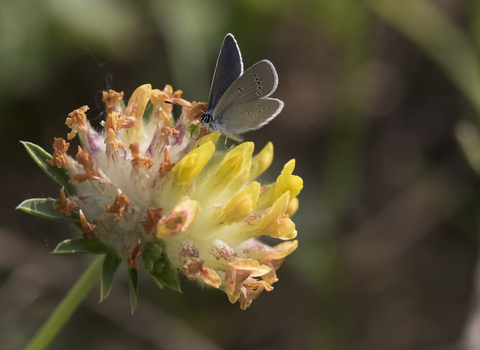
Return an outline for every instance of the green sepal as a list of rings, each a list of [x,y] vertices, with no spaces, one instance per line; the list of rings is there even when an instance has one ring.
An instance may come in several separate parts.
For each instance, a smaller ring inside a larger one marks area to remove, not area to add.
[[[142,258],[144,266],[144,267],[147,271],[151,271],[153,268],[153,262],[149,257],[144,254],[142,254]]]
[[[131,310],[132,314],[133,314],[137,306],[138,292],[138,273],[137,269],[133,268],[129,268],[128,271],[128,281],[130,298],[131,306]]]
[[[122,260],[112,251],[107,252],[103,263],[101,281],[101,302],[107,297],[111,290],[115,277],[116,272]]]
[[[142,257],[146,257],[152,261],[152,262],[156,262],[160,260],[161,259],[165,259],[163,252],[163,248],[162,247],[157,245],[157,244],[150,243],[146,245],[146,246],[143,253],[142,252]]]
[[[166,266],[163,270],[160,276],[162,282],[168,287],[175,291],[180,292],[181,292],[180,284],[178,280],[178,278],[177,269],[170,265],[171,266]]]
[[[63,221],[68,222],[74,223],[81,228],[80,219],[78,213],[72,212],[70,216],[66,216],[66,215],[58,211],[53,209],[55,206],[60,204],[60,200],[41,198],[32,198],[24,201],[19,205],[18,205],[16,209],[19,209],[29,214],[51,220]]]
[[[77,194],[76,190],[74,186],[68,182],[70,179],[65,169],[58,168],[47,163],[46,160],[52,159],[52,155],[51,155],[39,146],[29,142],[25,142],[21,141],[24,146],[31,157],[44,172],[44,173],[60,186],[64,188],[66,194],[70,196]]]
[[[161,264],[164,266],[159,267],[159,263],[155,263],[152,271],[149,271],[156,284],[161,288],[164,285],[170,288],[175,291],[181,292],[180,284],[179,284],[177,276],[177,269],[169,264]]]
[[[150,275],[153,280],[157,286],[161,289],[163,289],[164,286],[160,280],[156,277],[155,273],[152,272],[152,271],[148,271],[150,272]]]
[[[97,238],[90,240],[86,238],[78,238],[76,239],[72,239],[66,240],[58,244],[53,253],[56,254],[74,254],[78,253],[85,254],[103,254],[109,249]]]
[[[144,111],[143,115],[143,119],[145,123],[148,123],[151,118],[153,111],[153,107],[154,107],[152,103],[148,103]]]

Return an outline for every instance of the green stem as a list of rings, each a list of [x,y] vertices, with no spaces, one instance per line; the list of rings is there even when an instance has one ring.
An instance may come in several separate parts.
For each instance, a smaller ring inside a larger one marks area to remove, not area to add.
[[[102,254],[101,256],[97,257],[72,288],[43,325],[33,338],[27,345],[24,350],[40,350],[45,348],[53,339],[66,323],[91,289],[101,273],[101,269],[104,257]]]

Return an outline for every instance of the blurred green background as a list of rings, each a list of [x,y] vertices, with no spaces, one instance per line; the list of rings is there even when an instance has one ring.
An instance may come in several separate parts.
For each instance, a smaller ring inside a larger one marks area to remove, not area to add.
[[[64,124],[68,112],[85,104],[89,105],[91,122],[97,126],[102,117],[101,90],[111,88],[129,95],[144,82],[162,90],[166,83],[183,90],[185,100],[206,101],[219,48],[226,33],[233,32],[242,52],[245,68],[266,57],[275,64],[280,84],[274,96],[286,102],[283,112],[263,129],[244,135],[260,149],[270,140],[275,144],[275,161],[262,178],[265,183],[273,182],[288,159],[297,159],[296,173],[305,180],[298,213],[294,216],[300,245],[279,270],[274,292],[263,293],[246,312],[231,304],[221,291],[202,289],[183,278],[183,294],[160,289],[141,271],[139,306],[133,317],[130,313],[126,276],[121,272],[109,297],[99,305],[99,288],[95,288],[49,349],[352,349],[356,350],[417,349],[433,350],[480,349],[479,280],[478,259],[480,140],[477,127],[480,123],[480,4],[475,0],[265,0],[205,1],[183,0],[150,1],[78,0],[0,1],[0,126],[2,191],[0,205],[0,349],[19,349],[30,339],[92,259],[84,256],[54,256],[49,254],[59,242],[76,234],[73,226],[32,217],[13,208],[30,197],[58,197],[58,190],[28,156],[18,140],[31,141],[52,152],[53,137],[65,137],[69,130]]]

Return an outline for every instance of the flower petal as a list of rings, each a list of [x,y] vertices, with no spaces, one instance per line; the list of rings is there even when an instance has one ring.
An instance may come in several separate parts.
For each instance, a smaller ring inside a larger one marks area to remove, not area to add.
[[[195,220],[200,210],[200,205],[197,201],[190,199],[186,196],[183,196],[180,200],[175,206],[171,213],[161,218],[158,222],[156,227],[157,231],[157,238],[166,238],[171,237],[175,235],[180,232],[185,231]]]
[[[215,145],[209,141],[194,149],[180,160],[172,169],[171,177],[177,185],[181,185],[186,184],[193,180],[204,167],[212,156],[215,150]]]
[[[222,182],[229,182],[246,172],[249,173],[251,166],[251,158],[253,153],[254,147],[254,142],[244,142],[236,147],[227,154],[220,165],[219,169],[215,177],[217,181]]]
[[[237,194],[232,199],[223,211],[222,217],[230,224],[245,219],[250,213],[255,206],[258,199],[259,194],[260,190],[260,184],[257,182],[253,182]]]
[[[254,180],[259,176],[266,170],[268,169],[271,164],[273,160],[273,153],[274,151],[272,142],[268,142],[267,144],[256,156],[252,158],[252,166],[250,172],[250,180]]]

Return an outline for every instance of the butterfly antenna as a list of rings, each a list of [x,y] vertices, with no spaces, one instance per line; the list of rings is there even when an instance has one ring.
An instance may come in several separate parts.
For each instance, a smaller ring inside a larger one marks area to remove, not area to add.
[[[177,105],[188,108],[196,110],[203,113],[203,114],[206,113],[206,112],[197,108],[185,105],[180,104],[176,102],[166,101],[163,102],[166,103],[174,105]]]

